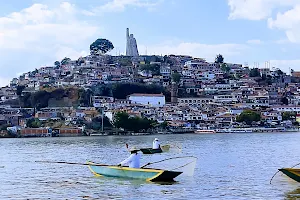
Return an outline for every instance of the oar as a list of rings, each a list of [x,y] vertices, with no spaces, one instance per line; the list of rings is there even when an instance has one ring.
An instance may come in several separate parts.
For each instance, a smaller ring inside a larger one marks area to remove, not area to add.
[[[141,167],[142,168],[143,168],[151,164],[159,163],[164,161],[169,160],[180,158],[196,158],[197,160],[197,157],[191,156],[183,156],[181,157],[174,157],[165,159],[150,163],[148,163]]]
[[[99,164],[90,163],[92,164],[84,163],[69,162],[59,161],[36,161],[34,162],[43,163],[48,163],[59,164],[63,164],[78,165],[85,165],[90,166],[88,165],[97,166],[107,166],[109,165]]]

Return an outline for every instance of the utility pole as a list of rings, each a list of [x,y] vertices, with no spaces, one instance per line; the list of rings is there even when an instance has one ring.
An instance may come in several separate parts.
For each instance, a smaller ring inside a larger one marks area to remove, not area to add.
[[[102,129],[102,132],[104,132],[104,115],[103,117],[104,113],[104,110],[102,106],[101,110],[102,114],[102,127],[101,125]]]

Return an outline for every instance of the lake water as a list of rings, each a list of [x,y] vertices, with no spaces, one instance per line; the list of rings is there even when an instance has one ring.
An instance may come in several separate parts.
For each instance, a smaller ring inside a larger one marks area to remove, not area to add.
[[[150,160],[158,160],[168,157],[190,155],[198,157],[194,177],[180,176],[176,178],[177,182],[173,184],[163,185],[141,181],[94,177],[86,166],[81,166],[58,164],[37,163],[34,161],[47,160],[76,162],[85,163],[87,159],[98,163],[117,164],[129,155],[125,147],[125,142],[131,146],[144,147],[151,146],[154,136],[125,136],[119,137],[115,136],[64,138],[40,138],[0,139],[0,165],[5,167],[0,169],[0,199],[98,199],[129,199],[133,200],[166,199],[260,199],[274,200],[279,199],[300,199],[300,184],[279,173],[273,180],[270,186],[269,181],[278,168],[285,167],[290,167],[300,162],[300,133],[270,133],[256,134],[224,134],[182,135],[157,135],[162,143],[178,143],[182,145],[182,152],[170,152],[157,155],[142,155],[142,165]]]

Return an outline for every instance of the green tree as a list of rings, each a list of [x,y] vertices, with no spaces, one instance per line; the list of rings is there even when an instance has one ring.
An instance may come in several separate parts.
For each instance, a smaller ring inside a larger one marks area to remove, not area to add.
[[[282,119],[285,120],[291,120],[296,119],[296,113],[294,112],[283,112],[282,115]]]
[[[27,127],[32,128],[40,128],[41,127],[41,123],[39,119],[35,118],[31,118],[27,120],[26,125]]]
[[[165,129],[167,128],[169,124],[168,123],[167,121],[162,122],[164,123],[159,124],[159,127]]]
[[[32,107],[34,107],[38,109],[39,110],[40,108],[44,108],[48,106],[48,102],[51,96],[51,94],[49,92],[45,91],[41,90],[43,91],[39,91],[30,95],[31,108]]]
[[[66,57],[61,61],[61,65],[65,65],[70,63],[71,59],[67,57]]]
[[[127,131],[132,131],[137,132],[143,130],[147,130],[155,125],[156,122],[151,120],[149,120],[146,118],[135,117],[131,117],[125,112],[118,112],[114,117],[114,126],[117,128],[122,128]]]
[[[181,79],[181,74],[177,72],[176,72],[172,74],[172,80],[177,83],[179,83]]]
[[[129,117],[128,113],[124,112],[119,112],[117,113],[116,113],[114,117],[114,121],[113,123],[116,128],[122,128],[126,129],[128,126],[129,121]]]
[[[232,69],[225,63],[222,63],[221,66],[221,70],[227,73]]]
[[[16,89],[17,89],[16,94],[19,96],[21,96],[22,92],[25,88],[25,86],[21,85],[22,86],[18,85]]]
[[[289,99],[287,97],[283,97],[282,99],[281,97],[281,101],[283,105],[288,105],[289,103]]]
[[[253,121],[254,122],[257,122],[261,120],[261,115],[258,113],[254,111],[250,110],[246,110],[241,113],[241,114],[237,116],[236,121],[239,122],[244,122],[248,125],[251,125]]]
[[[260,72],[258,68],[254,68],[250,70],[249,76],[252,77],[260,77]]]
[[[57,68],[60,67],[61,63],[59,61],[55,61],[54,64]]]
[[[90,87],[90,88],[92,91],[93,95],[98,96],[110,96],[111,98],[112,94],[112,90],[111,85],[101,84],[102,83],[97,83],[97,84]]]
[[[215,59],[215,63],[216,63],[220,64],[224,62],[224,57],[220,54],[218,54]]]
[[[145,71],[151,72],[153,76],[154,75],[160,75],[160,66],[157,64],[143,64],[145,65],[140,65],[140,70]]]
[[[114,47],[111,41],[110,41],[106,39],[98,39],[90,45],[90,49],[91,55],[95,55],[104,54],[113,49],[114,49]]]
[[[102,117],[101,116],[93,118],[91,123],[86,123],[87,128],[89,128],[95,130],[101,130],[102,128]],[[112,125],[109,120],[105,115],[103,118],[103,126],[104,128],[108,127],[112,127]]]
[[[79,102],[81,106],[85,106],[87,107],[91,106],[91,98],[93,94],[93,92],[89,89],[86,90],[82,89],[80,90],[79,91]]]

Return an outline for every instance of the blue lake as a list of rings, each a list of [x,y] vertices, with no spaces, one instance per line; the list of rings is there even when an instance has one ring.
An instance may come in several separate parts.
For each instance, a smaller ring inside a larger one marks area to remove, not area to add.
[[[273,179],[272,184],[269,183],[271,178],[278,168],[285,167],[290,167],[300,162],[300,133],[253,133],[251,134],[202,134],[143,136],[119,136],[60,138],[35,138],[1,139],[0,144],[0,169],[0,199],[115,199],[165,199],[260,199],[295,199],[300,198],[300,183],[291,180],[280,173]],[[155,136],[160,138],[161,143],[182,144],[182,152],[172,151],[167,153],[151,155],[142,155],[142,164],[165,158],[188,155],[198,157],[194,177],[179,176],[174,184],[163,185],[141,181],[98,177],[94,177],[86,166],[40,163],[34,162],[43,160],[64,161],[85,163],[88,159],[97,163],[112,164],[117,164],[128,156],[125,146],[127,142],[130,146],[145,147],[150,147]]]

